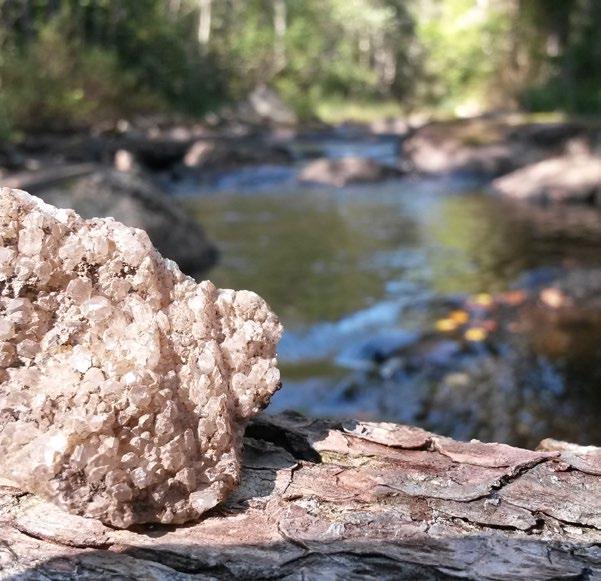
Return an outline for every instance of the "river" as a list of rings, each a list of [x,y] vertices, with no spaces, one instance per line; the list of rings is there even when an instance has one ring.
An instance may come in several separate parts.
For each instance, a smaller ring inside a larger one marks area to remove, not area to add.
[[[458,438],[478,438],[534,446],[543,436],[601,445],[601,357],[601,325],[565,331],[573,341],[568,351],[536,350],[536,330],[468,344],[452,335],[447,338],[433,332],[439,320],[474,297],[491,296],[504,291],[543,284],[572,266],[601,266],[601,228],[598,214],[588,215],[588,230],[577,216],[573,228],[564,217],[555,222],[552,215],[536,221],[529,210],[489,195],[475,179],[406,177],[375,184],[341,188],[301,187],[294,179],[295,168],[263,166],[227,172],[217,177],[211,186],[180,188],[179,193],[221,249],[221,263],[208,275],[219,287],[252,289],[262,295],[281,318],[286,330],[278,350],[284,388],[272,400],[270,412],[293,408],[309,414],[407,422]],[[361,152],[361,143],[329,143],[329,156]],[[392,143],[365,144],[365,156],[390,157]]]

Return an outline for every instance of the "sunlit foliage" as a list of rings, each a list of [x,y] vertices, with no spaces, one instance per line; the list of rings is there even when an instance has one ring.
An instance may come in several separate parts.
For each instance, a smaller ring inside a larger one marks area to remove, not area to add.
[[[198,115],[244,97],[258,84],[272,85],[304,117],[312,117],[327,102],[398,102],[405,112],[428,108],[460,113],[521,104],[532,110],[601,111],[601,44],[597,35],[601,25],[601,2],[593,0],[0,0],[0,133],[11,125],[24,128],[89,124],[105,119],[152,111],[175,111]]]

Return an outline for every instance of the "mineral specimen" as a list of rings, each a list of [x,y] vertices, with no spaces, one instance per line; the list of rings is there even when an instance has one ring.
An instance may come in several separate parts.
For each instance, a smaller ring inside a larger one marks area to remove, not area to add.
[[[3,188],[0,197],[0,476],[71,511],[119,527],[148,522],[181,523],[195,518],[224,499],[239,480],[241,440],[245,422],[263,407],[280,384],[274,351],[282,330],[278,320],[261,298],[250,291],[218,290],[209,280],[197,284],[155,250],[145,232],[122,225],[111,218],[84,220],[71,210],[59,210],[26,193]]]

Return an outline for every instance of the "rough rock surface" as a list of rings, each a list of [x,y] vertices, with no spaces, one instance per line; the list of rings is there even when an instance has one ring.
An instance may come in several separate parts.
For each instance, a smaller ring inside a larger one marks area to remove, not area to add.
[[[155,250],[145,232],[125,226],[111,219],[82,220],[73,210],[59,210],[26,193],[3,188],[0,197],[0,475],[27,491],[32,492],[74,513],[94,517],[117,527],[149,522],[180,523],[193,519],[222,501],[238,482],[241,439],[246,421],[265,405],[280,383],[274,351],[282,326],[263,300],[250,291],[219,290],[208,281],[197,284]]]
[[[439,581],[448,579],[499,580],[601,579],[600,545],[601,477],[589,469],[600,449],[578,450],[579,463],[547,442],[547,452],[534,452],[502,445],[452,441],[418,429],[400,425],[352,423],[346,426],[289,415],[256,417],[246,430],[242,484],[224,504],[197,523],[184,527],[139,527],[134,530],[113,530],[96,521],[68,514],[32,496],[0,485],[0,574],[21,581],[86,579],[217,580],[402,580]]]
[[[191,275],[196,275],[205,271],[215,263],[217,256],[217,250],[207,238],[201,225],[180,207],[176,200],[167,198],[152,182],[142,176],[116,171],[102,170],[80,179],[69,189],[50,190],[41,194],[44,200],[56,206],[72,208],[84,218],[111,216],[128,226],[144,229],[159,251],[168,258],[175,260],[184,272]]]

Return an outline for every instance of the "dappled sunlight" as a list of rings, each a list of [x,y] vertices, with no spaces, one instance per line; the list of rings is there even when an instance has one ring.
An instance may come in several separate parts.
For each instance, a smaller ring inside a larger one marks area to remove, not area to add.
[[[601,0],[0,0],[0,377],[0,577],[14,579],[366,579],[589,579],[601,575],[601,161]]]
[[[309,413],[414,422],[460,437],[480,437],[530,444],[549,431],[569,440],[599,438],[594,409],[585,403],[593,394],[575,383],[562,363],[575,355],[548,327],[549,347],[541,350],[537,329],[526,323],[533,308],[556,309],[568,303],[553,285],[536,282],[560,275],[561,270],[544,270],[554,263],[558,269],[566,257],[578,257],[582,234],[578,228],[564,230],[562,238],[531,227],[531,223],[504,202],[476,192],[444,194],[450,183],[431,181],[428,185],[399,182],[350,188],[341,191],[297,189],[290,193],[214,196],[187,201],[229,256],[211,275],[222,284],[257,287],[281,316],[287,329],[279,349],[285,387],[271,402],[274,411],[293,407]],[[501,421],[492,413],[500,398],[507,400],[507,416]],[[596,367],[594,355],[582,356],[591,372]],[[554,406],[562,406],[565,421],[556,415]],[[550,347],[555,336],[565,348]],[[521,287],[515,287],[521,276],[525,277]],[[593,255],[584,263],[595,264]],[[578,413],[583,421],[572,422]],[[600,241],[594,234],[590,244]],[[238,221],[243,210],[244,224]],[[570,349],[578,349],[571,339]]]

